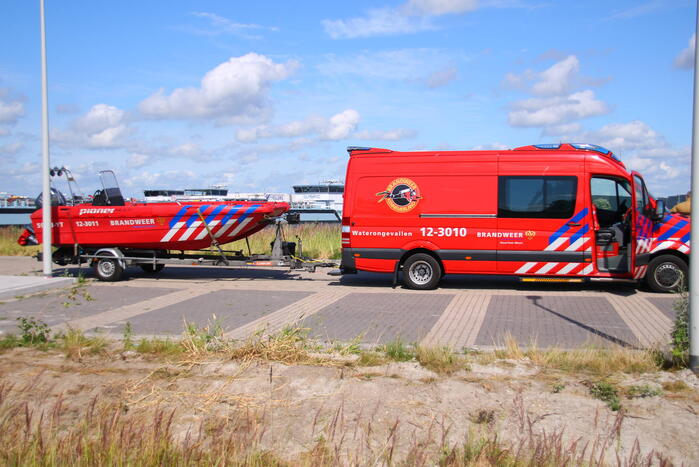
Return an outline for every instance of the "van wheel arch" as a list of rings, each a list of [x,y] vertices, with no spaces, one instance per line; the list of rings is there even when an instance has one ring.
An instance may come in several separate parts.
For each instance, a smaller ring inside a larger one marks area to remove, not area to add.
[[[422,248],[417,248],[415,249],[409,250],[404,253],[400,259],[399,262],[400,267],[402,267],[407,259],[411,256],[418,253],[424,253],[429,255],[433,257],[438,263],[442,272],[442,277],[444,274],[444,266],[441,259],[439,257],[434,251],[428,249]]]

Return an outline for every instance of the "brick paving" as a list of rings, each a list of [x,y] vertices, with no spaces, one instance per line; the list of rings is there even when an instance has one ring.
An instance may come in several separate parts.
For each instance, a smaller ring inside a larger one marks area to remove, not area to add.
[[[308,296],[311,292],[268,291],[264,293],[253,290],[217,290],[147,313],[136,316],[128,320],[131,324],[134,333],[142,335],[181,335],[185,322],[201,327],[219,324],[224,332],[232,331],[251,322],[262,318],[278,310],[290,302],[296,302]],[[119,322],[115,332],[122,332],[124,322]]]
[[[416,342],[426,335],[437,321],[452,298],[451,295],[434,295],[428,294],[416,295],[385,293],[353,293],[326,307],[304,321],[302,326],[310,328],[310,335],[318,339],[348,341],[361,336],[363,343],[384,343],[399,338],[405,342]]]
[[[16,331],[16,316],[35,316],[58,330],[71,326],[91,332],[97,330],[119,337],[126,320],[131,323],[137,335],[176,335],[182,332],[184,318],[200,326],[208,324],[215,313],[228,338],[242,339],[261,329],[270,334],[290,325],[306,325],[314,337],[329,341],[349,341],[361,335],[364,343],[377,344],[399,337],[405,341],[454,347],[488,347],[502,342],[508,333],[524,344],[534,340],[541,346],[573,347],[593,341],[605,345],[657,346],[667,343],[672,325],[674,297],[614,285],[590,284],[579,286],[542,285],[532,286],[501,278],[449,276],[441,289],[433,291],[416,291],[391,287],[389,275],[363,274],[339,278],[327,276],[322,270],[314,273],[269,270],[265,271],[166,267],[167,274],[144,276],[133,270],[128,280],[117,283],[89,282],[84,289],[96,300],[89,301],[79,296],[68,306],[64,306],[69,290],[0,302],[0,335]]]
[[[498,295],[492,298],[484,321],[476,339],[476,345],[501,345],[506,335],[511,335],[518,342],[524,344],[534,343],[543,347],[556,346],[560,347],[584,345],[588,343],[615,344],[630,346],[637,346],[639,341],[605,298],[601,297],[548,297],[537,294],[529,296]]]
[[[669,297],[648,297],[647,300],[660,310],[668,319],[673,320],[675,319],[675,313],[673,305],[677,298]]]

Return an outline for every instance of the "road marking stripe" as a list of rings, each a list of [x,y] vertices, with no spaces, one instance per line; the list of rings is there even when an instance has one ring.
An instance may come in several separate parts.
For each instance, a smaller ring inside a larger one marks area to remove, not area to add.
[[[314,314],[331,304],[336,302],[349,294],[351,290],[345,290],[336,289],[318,292],[302,299],[238,328],[229,331],[224,334],[224,337],[235,339],[244,339],[263,329],[263,335],[273,334],[281,330],[288,325],[293,325],[297,324],[305,318]]]
[[[477,336],[484,321],[491,298],[489,295],[460,293],[451,300],[438,320],[421,342],[422,345],[432,346],[436,345],[445,346],[457,349],[474,345]]]
[[[93,315],[73,320],[52,327],[52,331],[63,331],[69,328],[84,330],[91,330],[107,324],[125,320],[137,316],[170,306],[192,298],[206,294],[218,289],[220,286],[215,281],[204,285],[197,285],[193,287],[163,295],[158,296],[150,299],[127,305],[118,308]]]
[[[643,347],[653,347],[665,345],[669,339],[669,334],[672,328],[672,323],[668,318],[646,299],[638,296],[632,296],[622,297],[614,295],[609,295],[605,297],[620,317],[636,337]]]

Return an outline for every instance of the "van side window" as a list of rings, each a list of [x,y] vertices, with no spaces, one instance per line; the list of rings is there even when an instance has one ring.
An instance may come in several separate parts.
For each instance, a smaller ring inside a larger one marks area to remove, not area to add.
[[[591,194],[592,202],[596,209],[598,223],[604,228],[611,226],[622,221],[626,213],[631,207],[632,200],[630,183],[626,180],[603,177],[593,177],[591,180]]]
[[[572,217],[574,213],[577,189],[577,177],[573,176],[499,176],[499,185],[498,217],[509,218],[549,218],[562,219]]]

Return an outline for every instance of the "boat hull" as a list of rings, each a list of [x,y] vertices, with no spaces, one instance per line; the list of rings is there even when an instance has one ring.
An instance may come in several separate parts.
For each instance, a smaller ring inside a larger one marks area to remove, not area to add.
[[[210,247],[212,234],[220,245],[244,238],[262,229],[274,218],[288,211],[289,203],[261,202],[202,202],[180,203],[152,203],[128,203],[123,206],[95,206],[88,204],[52,207],[52,244],[56,246],[79,245],[83,247],[112,247],[163,250],[196,250]],[[37,240],[43,242],[42,210],[37,210],[31,217]]]

